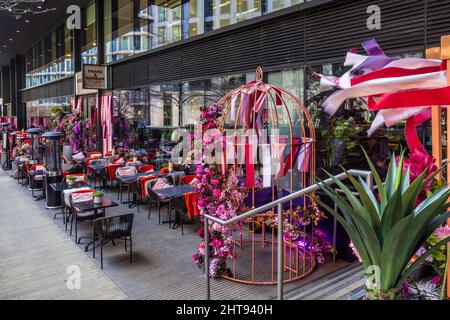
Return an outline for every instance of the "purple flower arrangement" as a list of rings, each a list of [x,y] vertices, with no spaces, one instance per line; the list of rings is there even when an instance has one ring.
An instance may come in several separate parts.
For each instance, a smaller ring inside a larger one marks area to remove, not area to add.
[[[80,112],[71,112],[71,113],[60,116],[56,119],[56,125],[53,131],[60,132],[63,134],[62,144],[71,146],[74,152],[88,152],[92,151],[92,147],[95,146],[96,140],[95,134],[92,134],[90,129],[91,127],[91,119],[85,119],[81,116]]]

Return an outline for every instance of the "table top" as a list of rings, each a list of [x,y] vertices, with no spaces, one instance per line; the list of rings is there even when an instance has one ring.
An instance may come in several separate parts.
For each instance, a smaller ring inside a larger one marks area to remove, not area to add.
[[[33,176],[37,175],[41,175],[43,174],[43,170],[31,170],[30,168],[29,173],[29,175]]]
[[[50,186],[55,192],[61,192],[68,189],[73,189],[83,187],[85,186],[84,183],[76,183],[75,181],[74,185],[70,186],[65,182],[59,182],[57,183],[51,183]]]
[[[181,173],[181,171],[174,171],[170,173],[167,173],[161,174],[160,171],[156,171],[152,172],[138,173],[134,175],[129,175],[118,177],[116,178],[123,182],[132,182],[136,180],[141,177],[150,176],[155,176],[159,178],[160,177],[164,177],[168,176],[172,174]]]
[[[167,188],[157,190],[157,193],[165,196],[168,197],[172,198],[181,196],[185,194],[193,191],[193,186],[189,185],[178,185],[180,186],[175,186]]]
[[[74,206],[81,211],[84,212],[102,209],[118,206],[119,205],[115,202],[109,199],[108,197],[104,196],[101,203],[94,203],[94,200],[75,203]]]
[[[116,178],[123,182],[130,182],[137,181],[138,178],[143,177],[155,175],[153,176],[159,176],[157,172],[153,172],[155,173],[139,173],[132,175],[127,175],[119,177]]]
[[[89,167],[95,171],[100,171],[104,169],[105,167],[106,169],[107,164],[105,163],[102,163],[98,164],[89,164]]]

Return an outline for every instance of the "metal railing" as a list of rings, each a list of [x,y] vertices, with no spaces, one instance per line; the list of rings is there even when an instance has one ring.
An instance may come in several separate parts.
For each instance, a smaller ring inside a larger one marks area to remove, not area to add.
[[[230,225],[257,214],[270,211],[275,207],[277,207],[277,211],[278,221],[283,221],[283,204],[290,201],[313,192],[320,190],[319,183],[317,183],[301,190],[262,206],[249,211],[226,221],[220,219],[206,214],[204,216],[204,226],[205,260],[206,296],[206,300],[210,300],[210,292],[209,259],[209,233],[208,229],[209,221],[212,221],[224,226]],[[277,294],[278,300],[283,300],[283,252],[283,223],[278,223],[277,228]],[[370,171],[354,170],[348,170],[350,175],[365,178],[367,184],[370,189],[373,189],[373,176]],[[346,173],[342,173],[334,176],[336,180],[342,181],[348,178]],[[335,182],[330,178],[322,182],[330,186]]]

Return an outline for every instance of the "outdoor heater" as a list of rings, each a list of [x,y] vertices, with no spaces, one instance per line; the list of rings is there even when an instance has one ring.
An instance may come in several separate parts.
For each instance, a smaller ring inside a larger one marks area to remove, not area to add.
[[[59,142],[62,138],[62,134],[58,132],[46,132],[43,136],[45,143],[44,172],[44,189],[46,200],[46,208],[51,209],[60,208],[62,204],[61,201],[61,191],[56,191],[50,187],[50,184],[55,183],[61,183],[63,179],[63,174],[61,164],[61,152]]]
[[[30,136],[31,146],[31,152],[30,165],[38,164],[42,162],[43,158],[43,150],[42,146],[40,142],[40,137],[43,132],[43,130],[39,128],[31,128],[27,129],[27,133],[28,132]]]
[[[10,123],[8,122],[2,122],[4,123],[0,123],[0,129],[2,133],[2,158],[1,156],[2,163],[2,167],[6,170],[11,170],[10,153],[11,148],[10,143],[9,135],[10,133]]]

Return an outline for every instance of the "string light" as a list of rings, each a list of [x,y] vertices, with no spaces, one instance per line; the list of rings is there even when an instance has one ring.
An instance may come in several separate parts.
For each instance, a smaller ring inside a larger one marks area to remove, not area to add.
[[[44,8],[45,0],[0,0],[0,12],[4,12],[6,14],[15,17],[18,21],[23,15],[28,14],[39,14],[48,12],[56,10],[56,8]]]

